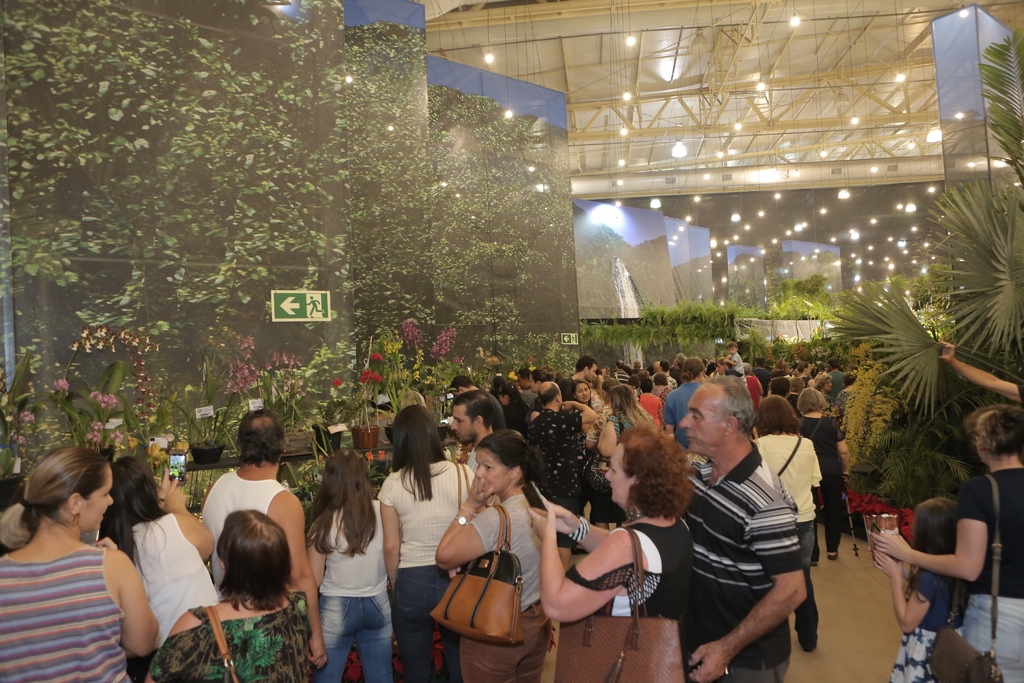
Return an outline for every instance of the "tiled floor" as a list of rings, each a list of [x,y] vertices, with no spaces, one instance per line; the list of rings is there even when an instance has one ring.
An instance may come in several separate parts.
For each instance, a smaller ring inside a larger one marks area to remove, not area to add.
[[[843,536],[838,561],[824,561],[811,570],[820,617],[818,649],[811,653],[802,652],[793,632],[793,651],[786,683],[883,683],[887,681],[900,643],[901,634],[896,624],[892,609],[888,579],[873,567],[864,541],[859,541],[860,557],[854,557],[850,536]],[[544,683],[553,683],[557,648],[550,653],[546,663]]]

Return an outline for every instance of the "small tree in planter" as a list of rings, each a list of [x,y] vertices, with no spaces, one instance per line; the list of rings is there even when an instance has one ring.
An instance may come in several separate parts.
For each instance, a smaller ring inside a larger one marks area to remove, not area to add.
[[[18,451],[26,442],[23,432],[35,429],[39,405],[32,402],[33,395],[29,390],[32,357],[26,353],[15,366],[13,374],[8,374],[5,367],[0,366],[0,509],[6,507],[15,490],[23,479],[19,460],[21,455]]]

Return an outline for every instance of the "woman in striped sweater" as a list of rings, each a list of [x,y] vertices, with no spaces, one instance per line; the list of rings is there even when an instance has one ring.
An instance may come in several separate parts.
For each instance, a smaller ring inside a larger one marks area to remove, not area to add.
[[[0,519],[0,542],[12,551],[0,559],[0,679],[7,683],[34,681],[71,682],[127,682],[125,651],[144,656],[154,649],[158,628],[137,571],[130,560],[106,539],[92,546],[80,541],[80,535],[97,531],[111,499],[112,474],[108,461],[93,451],[76,447],[63,447],[48,453],[33,469],[25,481],[21,501],[9,507]]]

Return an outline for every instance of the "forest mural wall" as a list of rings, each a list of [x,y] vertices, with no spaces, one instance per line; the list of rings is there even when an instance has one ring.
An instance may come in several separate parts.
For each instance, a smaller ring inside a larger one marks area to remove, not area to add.
[[[577,331],[578,318],[564,94],[426,56],[423,5],[403,0],[306,0],[299,6],[270,6],[251,0],[178,0],[174,2],[83,0],[49,3],[12,0],[4,8],[4,58],[9,156],[11,286],[5,300],[14,303],[11,348],[34,355],[41,387],[62,376],[81,327],[106,324],[148,334],[159,347],[150,357],[149,374],[168,382],[197,380],[206,350],[235,351],[238,340],[253,337],[257,348],[312,359],[333,370],[350,367],[368,338],[412,318],[428,335],[455,324],[461,346],[479,346],[513,363],[557,343],[557,333]],[[329,323],[270,323],[270,291],[281,289],[329,290],[333,309]],[[78,354],[75,363],[100,362]]]

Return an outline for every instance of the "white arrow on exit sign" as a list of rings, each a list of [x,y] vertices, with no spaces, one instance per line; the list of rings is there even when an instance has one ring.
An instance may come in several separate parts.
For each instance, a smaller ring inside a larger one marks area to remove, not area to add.
[[[280,308],[290,315],[294,315],[296,310],[298,310],[302,306],[296,302],[294,297],[290,296],[280,303]]]

